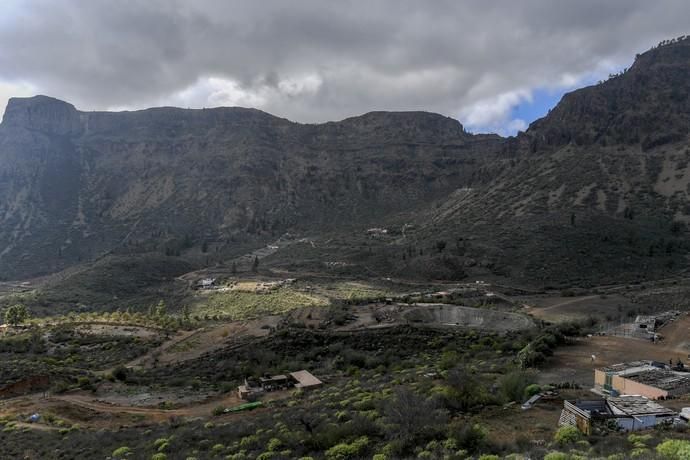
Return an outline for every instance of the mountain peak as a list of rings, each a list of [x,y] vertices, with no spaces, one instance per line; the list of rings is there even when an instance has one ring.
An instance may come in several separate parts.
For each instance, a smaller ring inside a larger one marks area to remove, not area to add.
[[[556,146],[571,143],[580,145],[621,143],[626,144],[641,144],[644,149],[684,139],[690,131],[690,39],[684,37],[680,39],[667,41],[638,56],[631,67],[601,83],[566,94],[555,108],[545,117],[532,123],[528,131],[538,145]]]
[[[18,127],[46,132],[51,134],[66,135],[73,134],[79,131],[80,127],[79,113],[73,105],[55,98],[41,95],[24,98],[13,97],[9,99],[2,123],[5,126]]]

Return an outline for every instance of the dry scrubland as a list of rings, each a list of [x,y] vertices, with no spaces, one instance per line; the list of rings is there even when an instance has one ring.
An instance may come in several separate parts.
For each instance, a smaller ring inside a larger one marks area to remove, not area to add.
[[[257,277],[220,285],[218,290],[194,291],[188,313],[168,308],[141,313],[83,314],[36,321],[28,330],[0,337],[3,384],[40,373],[50,376],[50,386],[0,400],[1,440],[8,455],[29,454],[29,458],[57,458],[57,449],[67,458],[83,455],[167,459],[189,458],[278,459],[306,456],[329,459],[478,458],[482,455],[528,454],[533,458],[606,458],[617,453],[643,449],[651,457],[666,438],[688,438],[684,431],[656,431],[642,442],[617,434],[561,441],[556,426],[563,398],[586,397],[594,366],[632,359],[664,357],[685,349],[690,317],[684,316],[664,331],[667,341],[657,344],[622,337],[586,336],[604,323],[630,320],[630,314],[654,309],[660,299],[678,298],[682,284],[652,285],[626,292],[601,294],[546,292],[526,298],[516,290],[470,284],[459,294],[432,294],[455,289],[445,284],[428,290],[437,301],[428,305],[409,295],[417,286],[397,290],[357,281],[299,282],[260,293],[254,291],[265,281]],[[286,372],[307,368],[326,382],[323,388],[310,392],[292,391],[269,393],[255,411],[224,414],[219,409],[241,405],[234,388],[247,376]],[[543,389],[557,389],[558,396],[524,412],[519,406],[528,396]],[[38,423],[27,423],[32,413],[42,414]],[[463,299],[482,308],[462,307]],[[683,399],[672,402],[675,408],[687,403]],[[525,313],[538,319],[532,326]],[[558,324],[539,323],[545,318]]]

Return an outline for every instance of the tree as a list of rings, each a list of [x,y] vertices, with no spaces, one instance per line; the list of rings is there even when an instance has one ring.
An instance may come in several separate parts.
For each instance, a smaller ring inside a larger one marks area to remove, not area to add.
[[[202,253],[207,253],[208,249],[208,243],[207,241],[203,241],[201,249]]]
[[[386,402],[383,409],[387,426],[391,436],[397,438],[406,446],[414,445],[417,439],[425,439],[439,433],[445,427],[447,420],[447,413],[438,406],[435,400],[427,399],[405,387],[399,387],[394,390],[394,398]]]
[[[258,270],[259,264],[259,260],[258,256],[255,256],[252,266],[252,272],[257,272]]]
[[[237,266],[236,262],[233,262],[232,265],[231,272],[234,274],[238,273],[237,272]]]
[[[436,242],[436,248],[440,254],[442,252],[446,247],[447,244],[445,240],[440,240]]]
[[[7,308],[4,312],[4,322],[12,326],[16,326],[24,322],[28,317],[28,312],[25,306],[20,304],[16,304]]]
[[[167,308],[165,302],[161,299],[156,306],[155,309],[155,316],[159,317],[163,317],[165,316],[167,312]]]
[[[190,320],[190,309],[188,305],[184,305],[182,309],[182,315],[185,322],[189,322]]]
[[[444,404],[450,409],[465,412],[472,410],[472,408],[483,405],[489,402],[490,397],[487,393],[475,374],[468,369],[462,366],[458,366],[448,371],[447,376],[447,385],[442,395]]]
[[[515,371],[504,375],[499,380],[500,391],[506,401],[513,401],[521,403],[525,396],[527,386],[530,384],[531,376],[522,371]]]

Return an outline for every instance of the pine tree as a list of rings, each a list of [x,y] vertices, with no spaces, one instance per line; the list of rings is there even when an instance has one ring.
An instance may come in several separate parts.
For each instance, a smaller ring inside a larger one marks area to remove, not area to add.
[[[258,270],[259,265],[259,261],[258,256],[255,256],[252,266],[252,272],[256,273]]]

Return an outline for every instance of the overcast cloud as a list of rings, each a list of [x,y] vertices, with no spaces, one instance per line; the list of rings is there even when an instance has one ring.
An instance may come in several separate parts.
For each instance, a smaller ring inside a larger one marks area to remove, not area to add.
[[[567,90],[596,80],[631,64],[636,52],[642,52],[663,39],[689,34],[690,2],[635,0],[418,1],[392,0],[341,1],[305,0],[276,1],[74,0],[14,1],[4,1],[0,21],[0,106],[12,95],[48,94],[71,102],[82,110],[133,109],[161,105],[189,107],[252,106],[295,121],[316,122],[339,119],[373,110],[428,110],[459,118],[469,130],[508,133],[524,128],[529,121],[511,117],[514,107],[529,102],[537,89]]]

